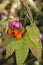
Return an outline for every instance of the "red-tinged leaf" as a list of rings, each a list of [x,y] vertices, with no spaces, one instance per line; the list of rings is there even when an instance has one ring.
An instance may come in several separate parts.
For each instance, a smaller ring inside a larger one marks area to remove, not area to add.
[[[34,56],[38,59],[39,62],[41,60],[42,52],[42,44],[40,39],[38,43],[36,44],[38,45],[34,45],[37,43],[36,42],[34,43],[29,36],[28,32],[26,35],[27,35],[26,40],[27,38],[27,44],[29,44],[29,47]]]

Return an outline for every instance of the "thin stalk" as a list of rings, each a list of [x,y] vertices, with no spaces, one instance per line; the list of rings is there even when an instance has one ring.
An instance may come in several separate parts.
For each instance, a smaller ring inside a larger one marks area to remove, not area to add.
[[[25,14],[29,20],[31,24],[33,23],[31,19],[27,13],[26,11]]]
[[[29,63],[35,60],[35,58],[30,59],[29,61],[25,62],[25,64]]]
[[[21,0],[20,1],[22,5],[22,9],[24,9],[24,13],[26,17],[27,15],[27,17],[30,21],[31,25],[33,23],[33,19],[30,15],[29,13],[31,12],[27,11],[26,3],[24,6],[24,2],[25,1]]]

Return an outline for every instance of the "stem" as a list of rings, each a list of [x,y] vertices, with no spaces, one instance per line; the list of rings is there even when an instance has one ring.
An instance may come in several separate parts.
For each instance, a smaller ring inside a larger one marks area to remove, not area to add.
[[[27,13],[26,11],[25,14],[29,20],[32,25],[33,22]]]
[[[30,21],[31,25],[33,22],[33,17],[31,12],[29,8],[28,7],[28,3],[25,2],[27,1],[21,0],[20,1],[22,5],[22,9],[24,9],[24,13],[26,17],[27,15],[27,17]]]
[[[33,58],[28,61],[24,63],[26,64],[31,62],[36,59],[34,58]]]

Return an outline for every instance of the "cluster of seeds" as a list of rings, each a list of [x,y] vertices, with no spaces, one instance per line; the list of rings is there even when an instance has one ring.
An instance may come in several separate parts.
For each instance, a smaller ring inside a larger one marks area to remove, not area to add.
[[[7,34],[11,35],[17,39],[19,40],[22,39],[22,35],[23,37],[24,32],[18,30],[18,28],[22,28],[23,27],[21,22],[17,21],[12,21],[9,25],[10,27],[7,32]],[[13,29],[12,30],[12,28],[13,28]],[[15,28],[17,29],[14,29]]]
[[[18,28],[22,28],[23,27],[21,22],[20,22],[16,20],[11,22],[10,22],[9,26],[13,28],[15,27]]]

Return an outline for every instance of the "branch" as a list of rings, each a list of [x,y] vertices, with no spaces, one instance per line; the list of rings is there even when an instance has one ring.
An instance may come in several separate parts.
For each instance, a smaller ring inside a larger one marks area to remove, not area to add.
[[[20,0],[23,4],[27,11],[32,21],[33,21],[33,17],[32,14],[31,9],[28,5],[27,1],[25,0]]]

